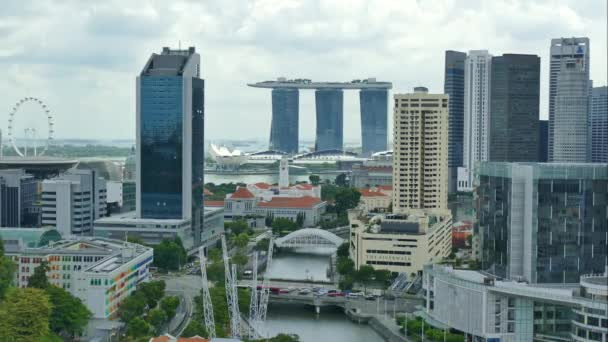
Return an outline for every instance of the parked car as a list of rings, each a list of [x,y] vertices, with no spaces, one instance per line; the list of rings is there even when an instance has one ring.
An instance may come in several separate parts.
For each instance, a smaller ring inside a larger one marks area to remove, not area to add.
[[[374,295],[366,295],[365,298],[366,300],[373,301],[377,299],[378,297]]]
[[[348,294],[348,298],[358,298],[363,297],[363,293],[359,292],[352,292]]]
[[[280,289],[278,293],[281,294],[287,294],[291,292],[287,289]]]
[[[300,295],[309,295],[311,293],[310,289],[303,288],[298,291],[299,296]]]
[[[332,292],[328,293],[328,296],[331,297],[342,297],[346,296],[346,294],[342,292]]]

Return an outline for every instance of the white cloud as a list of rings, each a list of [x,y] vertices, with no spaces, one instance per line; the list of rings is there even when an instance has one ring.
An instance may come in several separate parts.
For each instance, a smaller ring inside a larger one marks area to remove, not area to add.
[[[505,53],[528,53],[541,55],[541,116],[546,118],[546,104],[548,71],[546,63],[551,38],[562,36],[588,36],[591,40],[591,75],[597,85],[606,83],[606,2],[594,0],[424,0],[290,0],[122,1],[86,2],[74,0],[7,0],[0,15],[0,65],[5,72],[0,84],[0,108],[8,108],[22,96],[39,96],[48,103],[56,116],[58,137],[130,138],[134,136],[135,78],[150,54],[159,51],[163,46],[194,45],[202,55],[203,75],[206,80],[206,136],[213,139],[223,138],[268,137],[270,125],[270,92],[246,87],[246,83],[283,76],[335,81],[371,77],[394,82],[394,91],[405,92],[417,85],[425,85],[435,92],[442,92],[444,50],[487,49],[496,56]],[[345,95],[345,134],[347,141],[359,138],[358,96],[355,91]],[[314,138],[314,94],[302,92],[300,137]],[[5,127],[7,118],[0,114],[0,127]]]

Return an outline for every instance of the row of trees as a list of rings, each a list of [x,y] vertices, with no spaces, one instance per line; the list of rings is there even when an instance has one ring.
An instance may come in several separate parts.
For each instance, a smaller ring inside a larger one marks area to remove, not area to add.
[[[157,267],[162,272],[179,270],[187,261],[187,253],[180,238],[176,236],[174,239],[163,239],[159,244],[151,246],[153,249],[154,254],[153,265]],[[134,243],[146,245],[140,238],[128,236],[128,241]]]
[[[423,324],[423,319],[419,317],[407,320],[403,317],[399,317],[397,320],[397,324],[401,327],[400,331],[417,340],[421,340],[422,332],[424,328],[424,334],[425,340],[429,341],[444,342],[442,341],[451,342],[464,342],[464,336],[461,334],[457,334],[434,328],[428,324]]]
[[[179,298],[175,296],[164,297],[164,293],[166,285],[164,281],[160,280],[140,284],[137,289],[121,303],[118,313],[120,319],[127,324],[127,334],[128,338],[135,341],[144,338],[148,338],[152,334],[156,335],[161,333],[162,329],[175,314],[180,302]]]
[[[349,258],[349,247],[348,243],[344,243],[337,249],[337,263],[336,265],[338,273],[342,276],[339,285],[340,289],[345,290],[351,290],[355,283],[362,284],[365,288],[372,283],[379,285],[385,288],[389,285],[392,278],[391,272],[386,270],[375,270],[372,266],[366,265],[360,266],[358,270],[355,270],[354,262]]]
[[[44,341],[49,342],[62,341],[62,337],[71,338],[82,333],[92,315],[86,306],[80,300],[64,289],[50,284],[46,276],[48,266],[45,261],[35,268],[34,273],[29,280],[27,288],[16,288],[12,287],[16,265],[5,255],[1,239],[0,241],[0,341]]]

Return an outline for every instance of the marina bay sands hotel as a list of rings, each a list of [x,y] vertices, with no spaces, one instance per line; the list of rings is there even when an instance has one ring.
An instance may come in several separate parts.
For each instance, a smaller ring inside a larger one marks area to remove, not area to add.
[[[387,139],[388,91],[393,85],[389,82],[379,82],[372,78],[347,82],[313,82],[307,79],[288,80],[284,78],[279,78],[275,81],[267,81],[250,84],[248,86],[258,88],[272,88],[272,118],[269,149],[290,153],[298,153],[299,123],[299,89],[314,89],[316,106],[316,134],[315,151],[343,150],[343,89],[359,89],[362,141],[362,154],[368,155],[374,152],[385,151],[387,147]]]

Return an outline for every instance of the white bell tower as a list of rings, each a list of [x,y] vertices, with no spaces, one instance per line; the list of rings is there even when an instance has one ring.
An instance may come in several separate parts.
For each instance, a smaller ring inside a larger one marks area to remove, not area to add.
[[[286,156],[285,157],[284,155],[280,161],[279,172],[280,170],[279,177],[279,187],[281,188],[290,186],[289,185],[289,165],[288,160]]]

